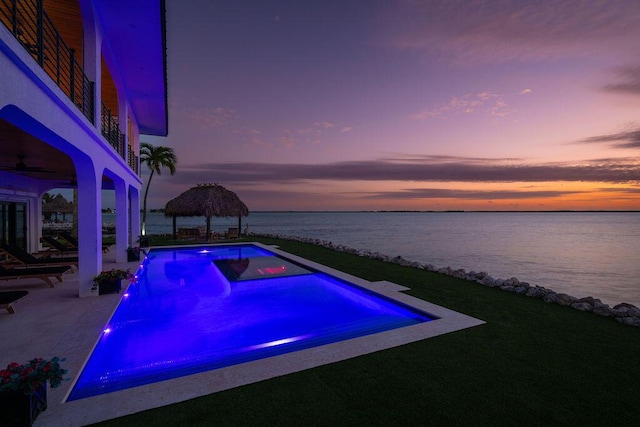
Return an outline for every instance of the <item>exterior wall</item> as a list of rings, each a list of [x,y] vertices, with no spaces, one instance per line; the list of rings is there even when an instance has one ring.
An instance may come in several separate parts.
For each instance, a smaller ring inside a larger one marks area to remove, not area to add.
[[[102,266],[101,195],[103,176],[109,177],[114,183],[118,212],[123,209],[122,218],[118,217],[118,228],[116,240],[118,262],[127,258],[124,249],[139,236],[139,221],[131,220],[128,211],[139,213],[139,199],[130,195],[139,193],[142,184],[140,179],[129,167],[126,161],[102,137],[98,119],[95,126],[85,117],[39,66],[4,26],[0,24],[0,117],[69,156],[75,166],[78,184],[79,203],[78,210],[80,251],[79,280],[79,296],[96,295],[90,292],[92,277],[100,271]],[[28,203],[28,250],[38,250],[41,234],[41,195],[55,186],[51,183],[0,171],[0,199]],[[85,50],[84,60],[89,78],[99,84],[100,80],[99,54],[102,38],[91,24],[85,30],[85,40],[91,40],[96,43]],[[99,119],[100,89],[96,86],[96,118]],[[126,120],[121,120],[121,131],[126,132]],[[126,108],[121,108],[125,114],[121,117],[126,118],[129,113]],[[128,136],[133,141],[137,141],[137,134]]]

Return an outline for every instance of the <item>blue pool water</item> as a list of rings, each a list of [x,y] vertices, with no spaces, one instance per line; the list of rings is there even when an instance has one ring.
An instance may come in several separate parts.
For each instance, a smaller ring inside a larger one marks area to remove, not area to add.
[[[67,400],[74,400],[281,354],[429,321],[428,315],[384,298],[359,287],[287,259],[254,245],[232,245],[216,247],[152,249],[137,273],[138,280],[130,285],[112,316]]]

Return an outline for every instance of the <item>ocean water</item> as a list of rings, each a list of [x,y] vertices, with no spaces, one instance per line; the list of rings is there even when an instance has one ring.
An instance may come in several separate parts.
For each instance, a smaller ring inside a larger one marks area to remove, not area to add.
[[[440,267],[488,272],[492,277],[507,279],[512,277],[577,297],[593,296],[610,305],[625,302],[640,306],[640,212],[531,212],[515,213],[445,212],[441,213],[393,212],[325,212],[319,213],[297,212],[256,212],[243,219],[243,230],[247,223],[250,231],[317,238],[360,249],[366,249]],[[148,213],[148,234],[171,233],[171,219],[156,213]],[[212,221],[213,231],[223,231],[228,227],[237,226],[237,218],[217,218]],[[178,218],[178,226],[204,226],[204,218]],[[104,222],[113,222],[113,216],[105,215]]]

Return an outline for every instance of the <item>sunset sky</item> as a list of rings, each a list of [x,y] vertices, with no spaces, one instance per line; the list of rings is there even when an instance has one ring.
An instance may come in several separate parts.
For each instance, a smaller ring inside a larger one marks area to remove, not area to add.
[[[142,137],[143,141],[174,148],[179,161],[176,175],[153,176],[148,206],[156,209],[197,183],[216,182],[236,192],[251,210],[471,210],[640,209],[640,1],[515,1],[396,0],[214,1],[171,0],[167,2],[167,39],[169,131],[168,138]]]

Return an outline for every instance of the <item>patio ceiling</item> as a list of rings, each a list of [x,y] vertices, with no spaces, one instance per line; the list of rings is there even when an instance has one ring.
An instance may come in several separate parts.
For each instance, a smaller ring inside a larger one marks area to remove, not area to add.
[[[75,166],[68,155],[4,120],[0,119],[0,168],[0,174],[16,174],[23,177],[49,181],[56,185],[51,188],[73,188],[77,185],[71,182],[76,178]],[[102,188],[111,188],[112,180],[103,174],[102,183]],[[16,170],[21,159],[26,168],[25,170]]]
[[[0,119],[0,157],[0,172],[13,173],[37,179],[55,180],[66,184],[76,175],[73,163],[69,156],[8,122]],[[15,170],[22,156],[22,163],[27,166],[26,170]]]
[[[99,0],[95,3],[97,15],[101,21],[102,27],[111,49],[117,59],[117,64],[109,64],[111,70],[117,70],[124,84],[127,98],[139,125],[140,133],[149,135],[166,136],[168,124],[166,76],[165,5],[164,0],[149,0],[125,1]],[[113,59],[106,55],[105,60],[109,63]]]

